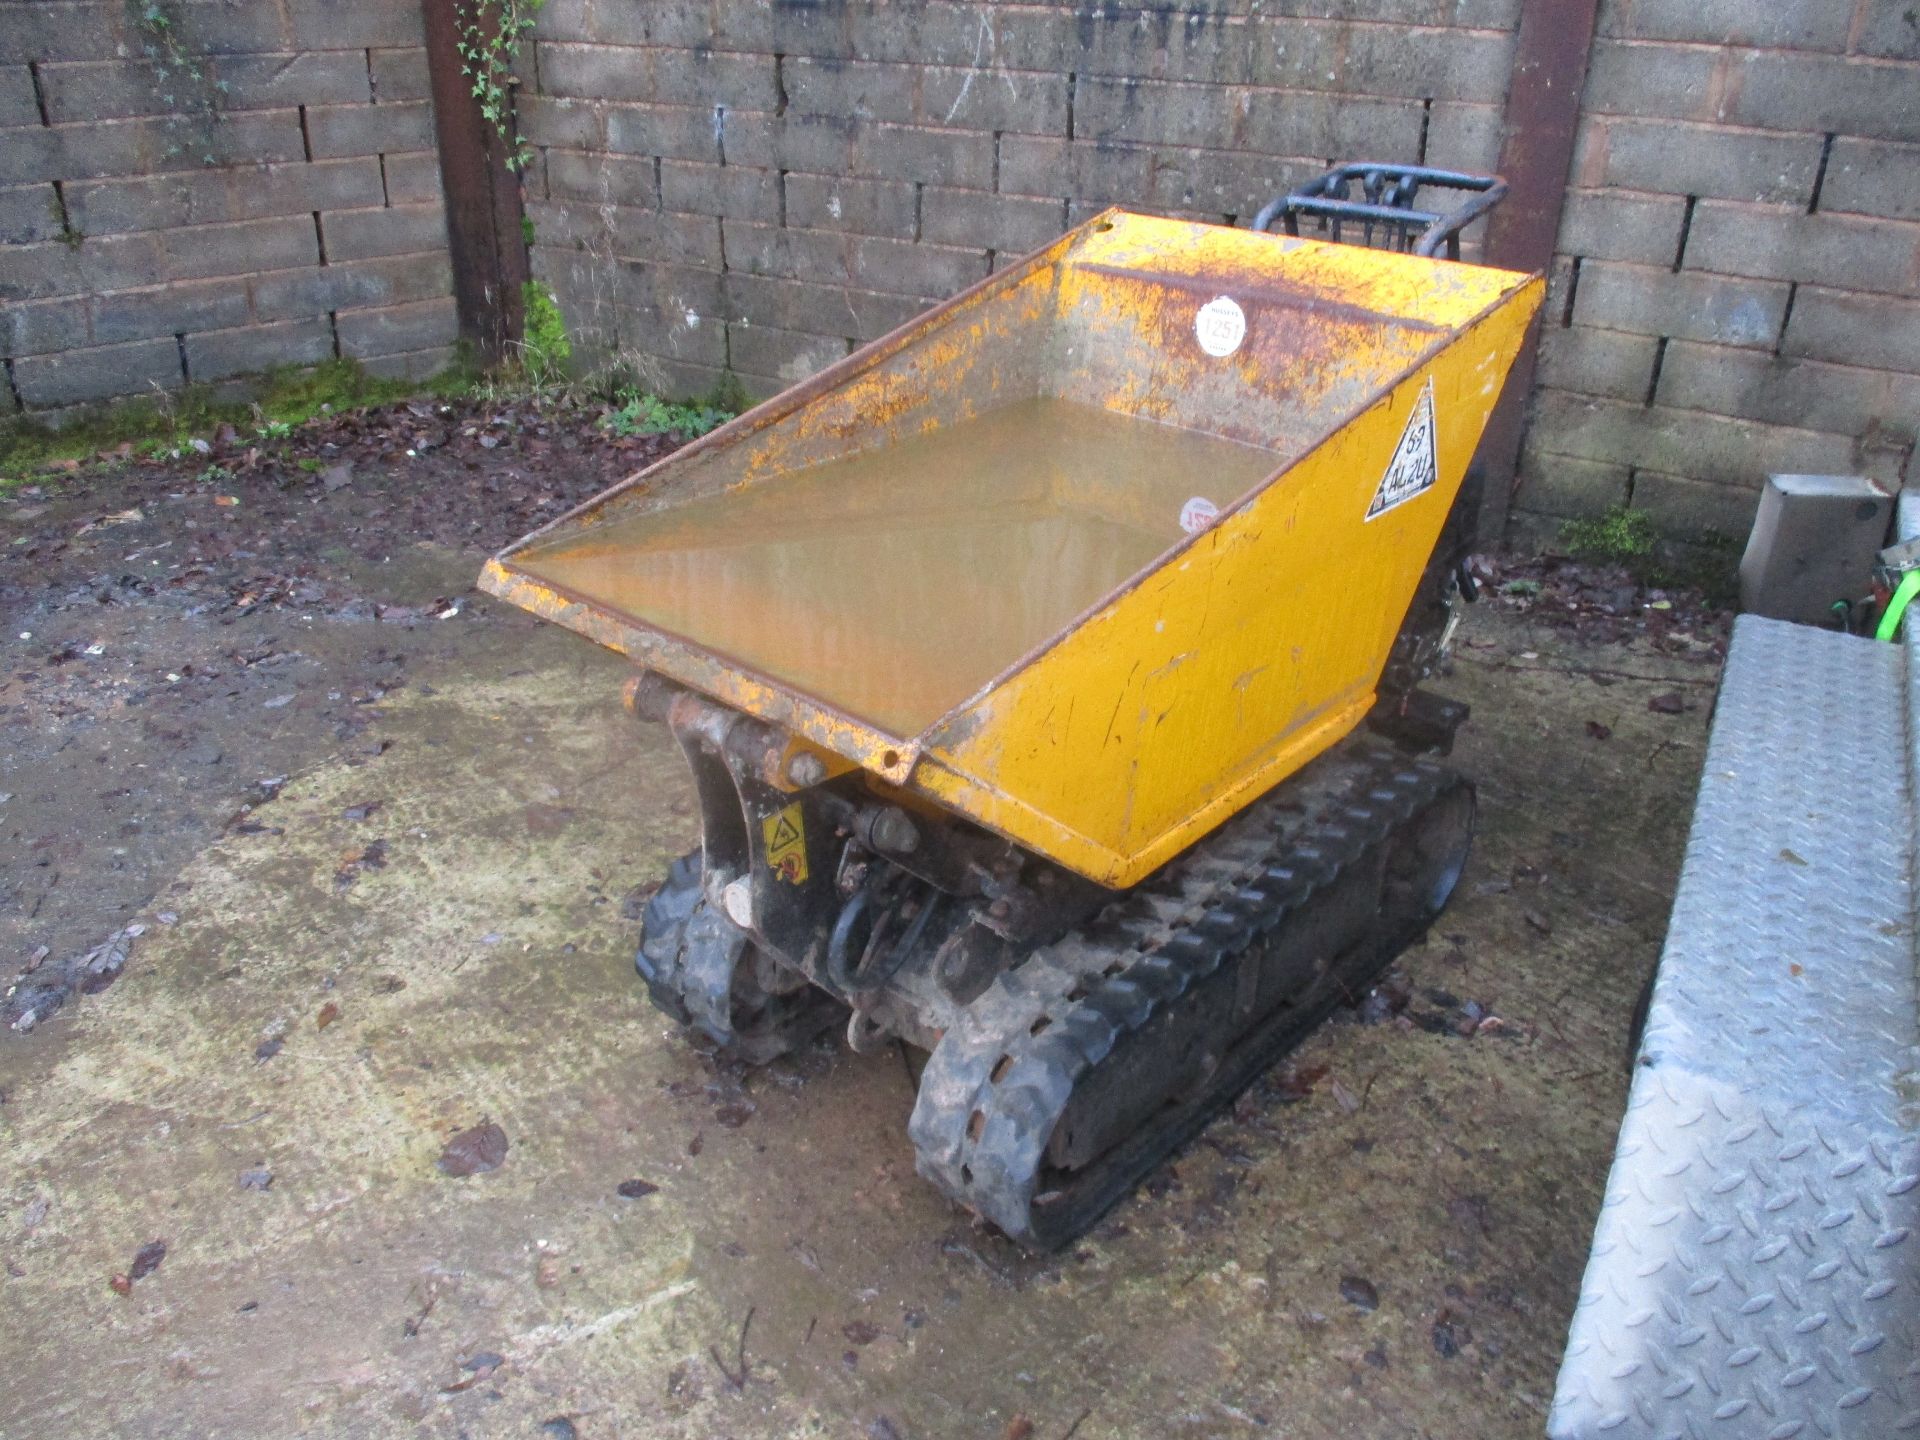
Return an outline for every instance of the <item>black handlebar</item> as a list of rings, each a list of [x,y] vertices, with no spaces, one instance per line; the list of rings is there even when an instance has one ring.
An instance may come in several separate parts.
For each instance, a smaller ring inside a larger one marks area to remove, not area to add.
[[[1265,231],[1281,220],[1288,235],[1298,236],[1300,216],[1316,217],[1325,222],[1334,241],[1340,242],[1342,224],[1355,222],[1363,227],[1362,245],[1374,245],[1377,226],[1388,247],[1425,256],[1436,256],[1444,243],[1448,259],[1459,259],[1459,233],[1470,223],[1491,211],[1508,193],[1505,179],[1421,166],[1402,166],[1354,162],[1333,168],[1301,188],[1268,203],[1253,220],[1253,229]],[[1422,187],[1465,192],[1467,198],[1446,210],[1418,209],[1414,203]],[[1360,196],[1349,196],[1357,183]]]

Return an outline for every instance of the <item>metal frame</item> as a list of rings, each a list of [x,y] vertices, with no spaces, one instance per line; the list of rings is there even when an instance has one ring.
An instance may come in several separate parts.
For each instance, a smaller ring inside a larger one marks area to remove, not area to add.
[[[1299,217],[1316,217],[1325,223],[1333,241],[1343,243],[1342,226],[1350,223],[1362,226],[1362,244],[1373,248],[1377,226],[1388,243],[1383,247],[1427,257],[1438,257],[1444,244],[1447,259],[1459,260],[1461,231],[1494,209],[1508,192],[1505,179],[1423,166],[1402,166],[1352,161],[1331,169],[1299,189],[1270,202],[1256,215],[1252,229],[1269,231],[1277,218],[1287,235],[1300,236]],[[1471,197],[1448,209],[1421,209],[1414,206],[1422,188],[1461,191]],[[1356,185],[1363,199],[1349,198]]]

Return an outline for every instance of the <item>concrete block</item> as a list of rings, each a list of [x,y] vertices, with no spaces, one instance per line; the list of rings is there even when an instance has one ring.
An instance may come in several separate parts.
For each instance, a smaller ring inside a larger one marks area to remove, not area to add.
[[[738,54],[705,49],[675,50],[626,46],[543,42],[539,46],[539,74],[542,93],[610,101],[622,100],[710,107],[718,105],[750,109],[773,110],[777,99],[774,82],[775,62],[771,56]]]
[[[14,302],[0,305],[0,356],[9,358],[68,350],[85,346],[88,342],[88,300],[82,296],[64,296],[55,299],[33,302]]]
[[[930,242],[1024,253],[1056,239],[1065,230],[1066,206],[1061,200],[1007,196],[978,191],[927,187],[922,194],[922,237]]]
[[[419,6],[387,0],[328,0],[325,4],[297,3],[289,6],[290,30],[295,50],[312,50],[418,46],[424,44],[424,24]]]
[[[717,162],[722,158],[721,141],[723,119],[710,108],[633,104],[613,104],[605,107],[606,146],[617,153],[640,154]]]
[[[182,283],[90,296],[91,323],[90,332],[94,343],[108,344],[245,325],[250,315],[245,287],[224,279]]]
[[[429,201],[440,202],[444,197],[437,154],[432,151],[389,153],[380,158],[385,182],[386,199],[394,205]]]
[[[824,285],[734,273],[726,276],[724,312],[727,321],[819,334],[838,334],[864,342],[884,334],[910,321],[927,307],[920,300],[844,286]]]
[[[1425,161],[1428,165],[1480,174],[1497,173],[1503,136],[1504,105],[1441,101],[1434,104],[1429,111]]]
[[[554,199],[571,199],[649,208],[656,208],[662,200],[655,170],[687,163],[678,161],[657,162],[650,157],[633,157],[600,153],[555,149],[547,152],[546,176],[548,193]]]
[[[993,189],[995,136],[974,131],[881,123],[860,127],[853,139],[850,168],[854,173],[899,180],[982,189]],[[813,168],[791,165],[785,168]]]
[[[444,206],[431,202],[422,204],[322,212],[321,230],[329,263],[408,253],[445,250],[448,242]]]
[[[1744,0],[1635,0],[1631,6],[1610,5],[1603,8],[1599,25],[1602,34],[1716,45],[1737,45],[1839,50],[1846,48],[1852,12],[1849,7],[1824,0],[1772,0],[1760,6]]]
[[[845,357],[849,349],[846,338],[838,335],[823,336],[750,325],[728,325],[727,330],[728,352],[734,365],[747,372],[775,377],[788,383],[796,382]]]
[[[1876,295],[1865,295],[1805,285],[1797,290],[1794,308],[1781,347],[1782,354],[1907,372],[1920,372],[1920,302]]]
[[[161,274],[171,280],[194,280],[313,265],[319,261],[317,234],[310,214],[302,214],[217,225],[174,228],[161,233],[162,261]]]
[[[1677,254],[1685,207],[1682,197],[1609,190],[1569,189],[1555,249],[1561,254],[1591,258],[1671,265]]]
[[[680,316],[724,317],[726,289],[735,277],[723,273],[717,268],[656,264],[617,264],[610,275],[602,274],[591,276],[591,283],[601,287],[622,304],[637,309],[652,308],[664,314]]]
[[[1777,282],[1741,279],[1686,270],[1677,273],[1657,267],[1591,260],[1582,265],[1574,312],[1575,323],[1650,335],[1661,335],[1733,345],[1771,348],[1779,337],[1787,306],[1788,286]]]
[[[366,55],[362,49],[281,54],[249,54],[224,57],[215,62],[215,74],[223,88],[220,98],[221,108],[252,109],[350,103],[365,105],[372,100]]]
[[[411,303],[341,312],[337,322],[341,353],[356,358],[413,352],[452,345],[458,337],[457,310],[452,296]]]
[[[23,404],[32,407],[72,404],[178,388],[183,379],[177,343],[171,335],[163,339],[145,340],[123,345],[91,346],[17,358],[13,368],[14,386]]]
[[[1850,602],[1867,595],[1872,587],[1872,571],[1878,552],[1887,542],[1893,516],[1893,495],[1888,488],[1864,476],[1845,475],[1769,474],[1758,498],[1757,512],[1739,570],[1741,609],[1746,612],[1811,625],[1828,623],[1834,602]]]
[[[661,203],[666,209],[776,224],[781,214],[780,176],[776,171],[735,164],[719,166],[689,161],[663,160],[660,165]]]
[[[335,106],[310,106],[307,111],[307,131],[315,159],[370,155],[391,151],[416,151],[433,148],[435,141],[430,105],[425,101]]]
[[[1543,390],[1536,395],[1532,425],[1540,448],[1582,459],[1616,463],[1715,483],[1754,485],[1768,471],[1825,473],[1851,468],[1853,447],[1851,438],[1690,411]]]
[[[1204,183],[1193,168],[1183,166],[1183,160],[1197,152],[1156,152],[1144,146],[1110,142],[1068,141],[1062,137],[1008,135],[1000,138],[998,188],[1002,193],[1036,196],[1058,196],[1112,203],[1130,201],[1139,204],[1162,193],[1154,188],[1154,180],[1163,176],[1168,186],[1177,191],[1190,184]],[[1245,156],[1235,156],[1228,172],[1244,180],[1251,169]]]
[[[1908,142],[1920,141],[1920,106],[1914,98],[1920,82],[1911,63],[1852,56],[1821,55],[1783,51],[1747,51],[1732,57],[1727,120],[1775,130],[1812,131]]]
[[[783,114],[749,111],[729,111],[722,119],[720,139],[728,163],[775,170],[799,170],[819,174],[838,174],[854,172],[854,148],[857,138],[872,128],[871,124],[850,116],[814,116],[790,110]]]
[[[1217,150],[1186,148],[1097,154],[1088,166],[1090,183],[1105,178],[1109,183],[1076,185],[1070,193],[1078,200],[1140,205],[1143,197],[1139,191],[1121,188],[1116,184],[1132,170],[1137,156],[1151,175],[1151,185],[1145,197],[1154,213],[1194,212],[1217,222],[1229,214],[1243,225],[1271,200],[1325,171],[1324,160],[1311,158],[1288,159]],[[1112,152],[1117,147],[1097,147]]]
[[[1631,508],[1649,513],[1660,533],[1677,538],[1739,538],[1751,528],[1758,495],[1754,485],[1706,482],[1644,469],[1635,474]]]
[[[58,196],[50,183],[32,185],[0,187],[0,244],[19,245],[60,239],[65,232]]]
[[[931,125],[1024,133],[1065,134],[1067,127],[1070,88],[1067,77],[1058,73],[1004,70],[986,73],[971,68],[927,67],[921,72],[919,113],[917,118]]]
[[[1071,29],[1086,18],[1065,13],[1065,7],[937,2],[906,6],[772,5],[769,24],[759,43],[772,50],[798,56],[934,64],[943,66],[1066,71]],[[664,14],[697,7],[683,4],[659,7]],[[750,7],[724,2],[718,9],[730,13]],[[673,31],[685,37],[693,26],[684,20]]]
[[[371,306],[382,306],[436,298],[452,293],[451,267],[445,253],[427,253],[334,264],[309,270],[279,271],[256,277],[249,281],[256,317],[263,321],[299,318]]]
[[[1894,59],[1920,60],[1920,9],[1909,0],[1868,0],[1865,18],[1857,40],[1860,53]]]
[[[31,73],[26,65],[0,65],[0,128],[40,125],[41,118]]]
[[[942,298],[987,275],[985,251],[803,229],[786,229],[727,221],[724,225],[727,268],[755,275],[773,275],[819,283],[844,284],[900,295]]]
[[[76,227],[89,236],[137,230],[198,225],[382,203],[381,164],[372,157],[179,172],[133,178],[77,183],[66,186],[67,205]]]
[[[0,64],[22,64],[59,58],[68,60],[111,59],[117,55],[120,23],[125,7],[117,0],[43,0],[39,3],[7,5],[5,25],[0,25]]]
[[[1514,505],[1529,511],[1558,518],[1581,518],[1595,516],[1626,503],[1630,471],[1624,464],[1580,459],[1548,452],[1529,445],[1523,448],[1519,469],[1519,485],[1514,497]]]
[[[381,104],[402,101],[427,100],[430,96],[430,83],[428,67],[424,48],[405,47],[390,49],[374,49],[371,53],[373,99]]]
[[[908,239],[915,238],[919,221],[915,187],[912,182],[834,177],[789,172],[785,179],[787,223],[798,227],[846,231]]]
[[[1551,324],[1542,328],[1538,361],[1538,383],[1552,388],[1633,401],[1644,401],[1653,378],[1653,366],[1659,343],[1655,337],[1577,324],[1569,328]]]
[[[1423,124],[1422,106],[1416,101],[1394,101],[1352,96],[1264,90],[1248,92],[1238,143],[1260,153],[1287,156],[1416,155]],[[1222,145],[1224,139],[1195,136],[1188,143]]]
[[[609,257],[719,268],[721,255],[718,218],[606,204],[556,200],[528,203],[527,210],[542,244],[571,246]]]
[[[1853,213],[1920,222],[1920,145],[1900,144],[1843,137],[1835,139],[1819,201],[1820,210]]]
[[[911,123],[919,119],[917,89],[920,78],[927,72],[920,67],[800,56],[788,59],[783,66],[784,86],[790,109],[798,113]]]
[[[150,283],[160,268],[162,253],[159,237],[146,234],[90,238],[77,245],[56,241],[0,247],[0,303],[0,310],[15,302],[125,288]]]
[[[772,0],[647,0],[643,3],[595,4],[589,38],[625,43],[643,43],[687,49],[704,47],[771,54],[784,47],[775,43]]]
[[[1511,68],[1512,36],[1502,31],[1417,27],[1407,24],[1304,23],[1298,20],[1265,19],[1254,22],[1250,80],[1255,84],[1291,89],[1335,91],[1355,95],[1460,101],[1495,104],[1504,102]]]
[[[1835,434],[1860,435],[1877,426],[1904,425],[1909,433],[1920,420],[1920,375],[1846,365],[1682,341],[1670,342],[1662,366],[1658,399],[1661,404]]]
[[[369,356],[362,361],[363,369],[379,378],[411,380],[423,380],[433,377],[453,365],[457,357],[457,348],[451,344],[422,350],[393,354]]]
[[[1747,129],[1717,128],[1672,122],[1615,120],[1606,126],[1605,183],[1634,189],[1741,200],[1805,205],[1810,199],[1824,141],[1820,135],[1771,135]]]
[[[598,150],[606,147],[608,141],[605,110],[600,105],[566,98],[556,98],[534,93],[523,93],[516,102],[516,117],[522,136],[532,145],[539,147],[553,146],[587,150]],[[644,151],[644,146],[632,146],[634,151]]]
[[[73,62],[53,60],[40,66],[41,86],[46,99],[48,119],[57,124],[166,113],[172,108],[162,100],[162,82],[153,64],[144,60],[87,61]],[[211,101],[211,90],[204,98]]]
[[[1920,226],[1826,212],[1809,215],[1799,208],[1745,205],[1734,202],[1706,200],[1697,205],[1690,230],[1685,259],[1687,267],[1733,275],[1814,282],[1836,288],[1912,294],[1920,271]]]
[[[183,0],[169,8],[181,47],[189,54],[217,57],[246,53],[287,52],[290,48],[290,38],[283,8],[276,0]]]
[[[1184,9],[1115,6],[1084,11],[1077,17],[1061,68],[1092,75],[1120,75],[1221,84],[1245,84],[1258,79],[1257,63],[1273,58],[1258,27],[1248,16],[1191,6]],[[1297,37],[1295,50],[1307,48]],[[1295,25],[1288,28],[1298,32],[1308,27]]]
[[[1714,122],[1725,119],[1720,102],[1724,87],[1717,81],[1726,53],[1716,48],[1608,39],[1600,39],[1593,43],[1585,86],[1580,95],[1584,111],[1639,118],[1658,116]]]

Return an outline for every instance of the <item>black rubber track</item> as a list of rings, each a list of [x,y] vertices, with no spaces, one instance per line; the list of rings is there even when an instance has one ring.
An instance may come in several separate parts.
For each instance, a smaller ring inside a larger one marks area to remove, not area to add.
[[[1354,1000],[1401,949],[1423,932],[1445,902],[1445,892],[1380,920],[1285,1002],[1251,1021],[1200,1086],[1167,1101],[1123,1140],[1075,1170],[1051,1171],[1045,1162],[1050,1140],[1077,1089],[1109,1067],[1127,1067],[1151,1020],[1175,1007],[1215,1005],[1226,999],[1215,987],[1242,984],[1240,958],[1255,946],[1265,947],[1260,964],[1287,963],[1288,922],[1310,912],[1312,900],[1363,866],[1385,873],[1387,850],[1416,817],[1450,796],[1464,802],[1463,850],[1471,831],[1471,790],[1458,775],[1427,759],[1414,759],[1369,736],[1346,741],[1110,906],[1090,926],[1038,951],[973,1002],[934,1050],[922,1078],[909,1129],[921,1174],[1026,1247],[1051,1250],[1077,1237],[1339,1005]]]

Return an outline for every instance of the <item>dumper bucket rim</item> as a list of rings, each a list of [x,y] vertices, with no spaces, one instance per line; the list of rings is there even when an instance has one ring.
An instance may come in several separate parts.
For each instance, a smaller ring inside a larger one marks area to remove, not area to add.
[[[560,621],[559,610],[575,609],[589,620],[580,632],[631,657],[633,649],[662,650],[675,666],[637,661],[804,736],[897,784],[905,784],[930,744],[989,695],[1035,664],[1098,615],[1177,561],[1212,531],[1234,519],[1361,416],[1386,401],[1412,376],[1543,277],[1543,272],[1500,271],[1511,279],[1487,304],[1457,325],[1434,329],[1427,343],[1364,400],[1335,415],[1295,456],[1243,492],[1206,528],[1180,538],[1150,562],[1061,624],[1052,636],[1027,650],[913,735],[902,735],[676,631],[612,609],[566,586],[517,567],[512,560],[567,523],[649,483],[663,467],[729,444],[764,429],[900,352],[989,293],[1010,289],[1036,271],[1054,263],[1084,236],[1113,228],[1113,217],[1136,215],[1116,206],[1102,211],[1004,270],[992,273],[860,349],[549,521],[489,559],[481,575],[482,587],[499,596],[524,586],[563,605],[527,604],[529,611]],[[1248,231],[1287,250],[1348,248],[1329,241]],[[1439,266],[1468,264],[1439,257],[1399,257]]]

